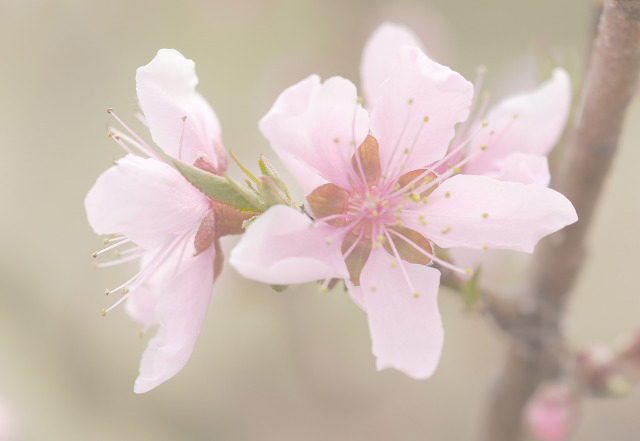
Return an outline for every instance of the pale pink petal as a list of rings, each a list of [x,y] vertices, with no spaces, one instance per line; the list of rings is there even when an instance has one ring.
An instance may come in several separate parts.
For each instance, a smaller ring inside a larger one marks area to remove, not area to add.
[[[322,223],[313,226],[309,217],[292,208],[280,204],[272,207],[251,224],[231,253],[229,262],[241,275],[249,279],[271,284],[295,284],[330,278],[347,278],[349,275],[340,250],[341,244],[340,231],[335,227]]]
[[[554,69],[552,78],[533,91],[507,98],[496,106],[487,117],[488,127],[479,130],[470,145],[470,153],[478,155],[465,166],[465,173],[486,175],[496,171],[502,158],[517,152],[535,155],[546,156],[556,144],[564,129],[568,116],[571,99],[571,83],[568,73],[563,69]],[[481,151],[481,146],[487,146],[486,151]]]
[[[426,227],[406,215],[407,222],[442,247],[493,248],[532,252],[537,242],[543,237],[577,221],[577,215],[570,201],[554,190],[541,186],[516,183],[502,182],[483,176],[459,175],[446,180],[429,197],[428,203],[415,208],[424,216]]]
[[[206,101],[196,90],[198,79],[195,72],[195,64],[174,49],[161,49],[149,64],[138,69],[136,76],[137,92],[139,103],[149,127],[153,140],[169,155],[189,163],[194,162],[200,152],[205,153],[218,166],[218,156],[222,150],[218,147],[222,144],[220,125],[216,114]]]
[[[380,89],[382,85],[389,77],[398,61],[400,48],[404,46],[410,46],[417,47],[424,51],[423,45],[413,31],[406,26],[385,22],[376,29],[369,38],[364,47],[360,66],[361,84],[363,94],[368,109],[371,110],[372,105],[381,93]]]
[[[304,174],[295,169],[291,170],[305,190],[311,191],[310,184],[318,182],[318,175],[323,179],[345,188],[349,187],[348,172],[352,155],[368,133],[368,114],[357,102],[357,95],[355,86],[347,80],[339,77],[332,77],[321,84],[320,77],[313,75],[285,90],[277,99],[270,111],[262,119],[259,124],[260,130],[270,142],[274,150],[282,157],[285,164],[289,165],[288,157],[293,157],[306,165],[307,170],[316,172]]]
[[[400,49],[398,61],[388,81],[383,84],[379,100],[375,103],[371,116],[371,132],[379,143],[382,168],[388,172],[395,167],[411,167],[407,171],[431,164],[444,156],[453,137],[455,124],[467,118],[473,94],[473,85],[456,72],[431,60],[418,49],[411,47],[404,47]]]
[[[517,182],[525,184],[534,184],[547,187],[550,181],[550,175],[547,157],[533,154],[519,153],[513,153],[496,161],[494,170],[486,173],[484,175],[498,180],[508,182]]]
[[[134,392],[139,393],[147,392],[172,377],[184,367],[191,355],[205,316],[212,292],[214,280],[214,269],[215,247],[211,247],[197,256],[193,256],[193,248],[187,251],[176,276],[161,289],[156,308],[156,314],[159,330],[155,337],[150,340],[141,360],[139,377],[135,381]]]
[[[372,343],[372,350],[376,360],[377,369],[395,368],[415,379],[429,378],[437,367],[441,354],[444,337],[444,333],[438,308],[437,299],[440,277],[439,271],[431,267],[403,262],[409,277],[414,286],[419,292],[417,299],[408,286],[399,267],[392,268],[390,262],[392,258],[385,252],[373,252],[367,262],[360,277],[361,285],[356,287],[348,283],[350,291],[367,313]]]
[[[208,199],[183,178],[178,171],[165,163],[155,160],[128,155],[118,161],[117,165],[110,168],[100,175],[85,199],[85,207],[90,225],[98,235],[116,233],[122,234],[144,248],[151,249],[161,244],[169,236],[182,234],[197,226],[209,207]]]
[[[159,298],[164,287],[170,283],[177,273],[177,269],[181,267],[181,262],[187,254],[187,248],[193,249],[193,236],[189,235],[164,259],[144,281],[141,285],[132,290],[129,294],[125,304],[125,309],[129,316],[140,323],[145,326],[157,325],[156,308]],[[140,260],[140,271],[149,265],[153,264],[153,258],[163,251],[174,239],[170,238],[161,246],[154,250],[148,251],[144,254]]]
[[[579,414],[579,403],[573,391],[567,385],[561,384],[554,384],[547,386],[543,386],[531,399],[527,405],[524,414],[524,419],[532,433],[541,441],[563,441],[568,439],[577,422]]]

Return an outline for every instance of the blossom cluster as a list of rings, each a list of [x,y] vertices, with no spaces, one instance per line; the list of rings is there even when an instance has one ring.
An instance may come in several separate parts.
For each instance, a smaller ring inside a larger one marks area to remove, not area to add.
[[[501,249],[532,253],[538,240],[578,220],[575,210],[565,197],[550,188],[547,156],[564,130],[570,103],[570,79],[563,69],[555,69],[551,78],[535,90],[507,98],[487,112],[487,102],[474,85],[458,73],[428,57],[412,30],[386,22],[375,31],[365,46],[361,63],[361,96],[352,82],[339,76],[323,80],[314,74],[283,91],[259,123],[260,130],[307,196],[305,203],[294,202],[275,169],[261,157],[259,178],[239,164],[248,177],[246,186],[226,176],[227,158],[216,113],[196,90],[195,64],[174,50],[162,49],[149,64],[138,69],[135,81],[143,122],[148,126],[153,143],[147,143],[110,110],[123,129],[111,128],[109,134],[128,154],[100,176],[84,201],[89,221],[96,234],[106,235],[104,252],[115,250],[119,256],[100,267],[139,260],[140,272],[118,287],[107,291],[121,296],[106,312],[125,301],[127,312],[144,326],[159,328],[143,355],[134,390],[142,394],[180,372],[192,353],[223,259],[218,240],[225,235],[243,234],[228,259],[237,272],[248,279],[279,286],[316,282],[324,292],[341,280],[353,301],[366,312],[377,369],[395,368],[414,378],[429,378],[437,367],[445,337],[437,300],[442,268],[468,279],[474,270],[443,258],[442,249],[465,249],[482,254]]]

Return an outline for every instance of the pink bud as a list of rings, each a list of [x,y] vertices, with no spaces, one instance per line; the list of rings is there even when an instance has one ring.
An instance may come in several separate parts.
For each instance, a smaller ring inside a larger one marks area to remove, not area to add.
[[[567,439],[576,422],[578,410],[576,397],[573,392],[567,385],[561,384],[557,384],[544,387],[531,399],[525,411],[525,420],[532,433],[536,435],[541,441],[562,441]]]

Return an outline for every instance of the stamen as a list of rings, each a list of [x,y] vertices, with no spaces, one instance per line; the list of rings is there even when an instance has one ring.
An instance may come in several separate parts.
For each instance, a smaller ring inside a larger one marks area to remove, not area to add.
[[[182,149],[185,131],[186,126],[186,122],[187,116],[184,116],[181,118],[183,123],[182,126],[181,134],[179,143],[178,152],[178,159],[182,159]]]
[[[150,157],[159,158],[155,152],[146,144],[143,145],[123,132],[113,127],[108,127],[109,130],[113,135],[114,140],[128,143],[142,153]],[[120,145],[124,148],[128,148],[128,147]]]
[[[97,263],[96,266],[98,268],[104,268],[114,266],[132,261],[138,259],[144,255],[144,254],[145,253],[141,252],[137,254],[132,254],[128,256],[117,259],[112,260],[110,261]]]
[[[99,255],[112,249],[122,245],[130,242],[130,239],[126,239],[121,241],[107,247],[101,250],[97,251],[92,254],[93,258],[97,258]]]
[[[107,136],[111,139],[113,139],[126,153],[130,154],[134,154],[129,148],[128,146],[121,141],[119,136],[111,132],[108,132]],[[115,165],[117,165],[117,162],[114,162]]]
[[[420,295],[415,289],[404,266],[397,250],[394,243],[389,234],[389,230],[383,227],[383,233],[387,238],[389,244],[396,258],[396,260],[399,265],[404,278],[414,298],[417,298],[416,294]]]
[[[145,146],[149,151],[153,150],[147,145],[143,139],[139,136],[128,126],[116,115],[112,108],[107,108],[107,112],[113,116],[122,126],[126,130],[141,144],[139,145]],[[154,153],[153,156],[154,156],[158,159],[160,158]]]
[[[400,238],[405,241],[422,254],[442,266],[456,272],[463,274],[469,274],[469,268],[463,269],[437,257],[433,254],[428,252],[411,240],[402,234],[394,230],[387,230]]]
[[[362,230],[354,242],[349,248],[343,255],[343,258],[346,259],[357,246],[364,235],[364,229],[362,229]]]

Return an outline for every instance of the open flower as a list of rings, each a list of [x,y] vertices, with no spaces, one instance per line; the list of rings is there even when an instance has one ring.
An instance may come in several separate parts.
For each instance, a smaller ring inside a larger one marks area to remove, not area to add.
[[[214,281],[222,266],[222,257],[218,242],[220,235],[241,233],[241,223],[246,215],[211,200],[194,187],[111,111],[127,132],[110,129],[110,136],[129,153],[101,175],[84,200],[89,222],[96,233],[110,236],[104,243],[110,245],[93,256],[116,248],[120,257],[113,261],[97,264],[103,267],[134,260],[141,260],[141,270],[132,278],[106,293],[123,294],[104,314],[126,299],[129,314],[147,327],[158,325],[159,331],[150,341],[142,359],[134,390],[138,393],[146,392],[175,375],[188,361],[199,333],[210,298]],[[193,61],[186,59],[176,50],[162,49],[149,64],[138,69],[136,79],[139,103],[154,141],[166,155],[190,163],[210,173],[222,173],[226,168],[226,155],[222,146],[220,126],[214,111],[195,90],[198,81]],[[132,248],[122,249],[127,244],[134,244]]]
[[[466,122],[459,126],[449,150],[458,152],[437,169],[443,172],[461,162],[458,172],[462,174],[482,175],[505,181],[548,186],[550,178],[547,156],[559,140],[567,121],[571,99],[571,82],[568,74],[563,68],[555,68],[551,78],[534,90],[528,91],[505,98],[487,111],[488,96],[480,91],[484,74],[481,69],[476,80],[471,116]],[[413,31],[405,26],[391,23],[384,23],[375,30],[365,45],[360,68],[362,84],[367,105],[371,107],[380,93],[381,87],[390,75],[401,47],[407,45],[422,48],[422,44]],[[452,248],[449,253],[450,258],[459,266],[474,268],[482,266],[481,285],[497,292],[509,292],[519,283],[530,259],[526,256],[506,251],[492,250],[488,252],[457,248]],[[482,130],[482,124],[488,124],[488,130]]]
[[[434,262],[463,274],[468,272],[436,257],[432,247],[500,248],[531,252],[539,239],[578,219],[570,202],[560,194],[543,186],[501,182],[485,176],[457,175],[458,168],[486,151],[480,150],[462,158],[455,166],[440,172],[442,166],[461,151],[462,147],[447,152],[457,124],[468,119],[474,86],[457,73],[429,59],[417,47],[403,46],[390,58],[395,61],[384,82],[368,91],[370,114],[360,105],[354,84],[336,76],[323,83],[314,75],[285,90],[259,124],[262,132],[305,190],[312,217],[287,206],[274,206],[253,222],[230,256],[230,263],[245,277],[271,284],[292,284],[320,280],[325,290],[333,279],[345,279],[350,296],[366,311],[378,369],[394,367],[417,379],[431,376],[437,366],[443,342],[443,331],[437,303],[440,272],[430,265]]]

